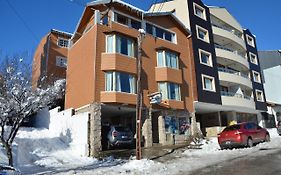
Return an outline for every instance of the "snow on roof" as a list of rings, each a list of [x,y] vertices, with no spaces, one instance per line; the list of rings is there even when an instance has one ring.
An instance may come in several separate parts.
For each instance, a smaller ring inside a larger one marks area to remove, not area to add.
[[[71,37],[73,34],[68,32],[63,31],[55,29],[51,29],[51,33],[52,32],[60,34],[67,35]]]
[[[145,13],[145,11],[134,6],[130,4],[120,0],[98,0],[94,1],[87,3],[87,6],[97,5],[102,4],[106,4],[114,2],[116,2],[127,7],[131,8],[133,10],[143,13]]]

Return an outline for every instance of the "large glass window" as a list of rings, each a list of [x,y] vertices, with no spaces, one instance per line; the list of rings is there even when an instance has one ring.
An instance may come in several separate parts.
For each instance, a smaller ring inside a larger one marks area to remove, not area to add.
[[[131,93],[135,93],[135,77],[132,75],[126,73],[116,72],[106,72],[105,76],[106,78],[106,84],[105,91],[111,91],[122,92]]]
[[[168,67],[178,69],[178,54],[170,51],[164,50],[162,50],[157,52],[157,66],[160,67]]]
[[[135,57],[135,51],[134,42],[133,40],[123,36],[115,35],[109,35],[107,36],[106,51],[108,53],[118,53],[126,55],[131,57]]]
[[[183,135],[184,134],[189,135],[188,130],[190,126],[189,122],[188,122],[187,118],[182,117],[166,116],[164,117],[165,121],[165,129],[166,133],[177,134]]]
[[[162,82],[158,84],[159,91],[162,93],[162,97],[163,99],[178,100],[178,101],[181,100],[180,93],[180,88],[178,84],[166,82]]]

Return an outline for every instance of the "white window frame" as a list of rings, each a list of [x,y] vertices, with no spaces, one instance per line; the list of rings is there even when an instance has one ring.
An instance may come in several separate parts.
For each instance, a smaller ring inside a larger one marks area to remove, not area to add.
[[[181,101],[181,89],[180,84],[175,83],[171,82],[158,82],[158,91],[162,93],[162,96],[163,100],[170,100]],[[174,84],[178,85],[178,99],[169,99],[169,91],[168,84]],[[163,94],[163,93],[160,88],[160,84],[164,84],[165,87],[164,92],[167,94]]]
[[[196,25],[196,34],[198,39],[208,43],[210,43],[209,36],[209,34],[208,30],[198,25]],[[200,30],[206,33],[205,38],[206,39],[201,39],[199,36],[199,30]]]
[[[198,51],[199,55],[199,59],[201,64],[211,67],[213,67],[212,56],[212,54],[211,53],[206,51],[199,48],[199,53]],[[209,61],[209,65],[208,63],[204,63],[202,60],[202,53],[208,55],[209,55],[208,57]]]
[[[60,56],[56,56],[56,66],[64,68],[67,68],[67,58],[65,57]]]
[[[257,55],[251,52],[249,52],[250,60],[251,63],[258,65]],[[253,61],[252,59],[253,57]]]
[[[120,53],[117,52],[116,49],[116,41],[117,43],[116,38],[117,38],[116,35],[118,34],[108,34],[110,35],[106,35],[106,40],[105,51],[106,53],[120,54],[130,58],[136,58],[136,56],[135,49],[136,45],[133,39],[125,36],[121,36],[124,37],[133,41],[132,43],[133,51],[132,49],[133,56],[128,55]],[[108,37],[111,36],[113,37],[113,41],[112,52],[109,52],[108,47]],[[120,34],[119,37],[121,37]]]
[[[215,82],[215,78],[214,77],[207,75],[203,74],[201,75],[202,77],[202,86],[203,90],[212,92],[216,92]],[[204,78],[211,79],[212,83],[212,89],[206,89],[205,87],[205,83]]]
[[[264,96],[263,91],[257,89],[255,90],[256,96],[256,100],[260,102],[264,102]],[[261,95],[261,99],[262,97],[261,101],[259,98],[258,100],[258,93],[262,94]]]
[[[133,87],[131,87],[129,88],[133,90],[133,92],[122,92],[121,89],[118,90],[117,86],[118,86],[117,83],[120,83],[121,85],[121,82],[117,82],[117,78],[116,80],[117,75],[115,75],[121,72],[115,71],[107,71],[109,72],[105,72],[105,89],[104,87],[105,92],[116,92],[125,93],[132,94],[136,94],[136,77],[134,75],[127,73],[125,73],[133,77]],[[110,90],[107,90],[107,74],[111,74],[112,75],[111,79],[112,77],[112,87],[110,87]],[[120,88],[122,87],[119,87],[119,89]]]
[[[158,50],[156,54],[157,56],[157,67],[165,67],[173,69],[177,69],[178,71],[179,67],[179,57],[178,53],[171,51],[162,50]],[[168,66],[166,63],[167,63],[166,56],[166,52],[169,52],[176,55],[177,56],[176,63],[176,68]],[[162,52],[163,57],[163,61],[162,59],[164,65],[162,66],[160,66],[158,61],[159,59],[159,57],[158,57],[160,52]]]
[[[165,28],[156,24],[146,21],[145,20],[145,24],[147,23],[151,25],[152,25],[153,35],[155,37],[157,37],[159,39],[173,43],[177,44],[177,36],[175,32]],[[162,38],[159,38],[156,36],[156,27],[171,33],[172,35],[172,41],[167,40]],[[149,34],[148,32],[147,34]]]
[[[246,35],[247,44],[255,48],[255,43],[254,38],[250,36],[247,34]]]
[[[193,5],[194,15],[206,21],[206,11],[204,7],[203,9],[203,7],[199,5],[194,2],[193,1]],[[202,15],[203,13],[203,17],[199,16],[196,12],[196,8],[203,11]]]
[[[254,82],[261,83],[261,77],[259,72],[252,70],[253,80]],[[258,76],[258,80],[255,79],[255,74],[259,75]]]
[[[69,40],[61,37],[58,37],[57,42],[57,46],[63,48],[68,48],[69,46],[69,42],[70,44]],[[68,43],[66,47],[64,46],[59,45],[59,41],[62,40],[67,41],[67,43]]]

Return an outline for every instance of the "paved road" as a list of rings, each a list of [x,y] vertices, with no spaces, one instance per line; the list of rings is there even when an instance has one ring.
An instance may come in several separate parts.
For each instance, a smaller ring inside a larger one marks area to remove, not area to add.
[[[225,162],[221,164],[204,168],[200,170],[190,173],[190,175],[281,175],[281,151],[279,148],[279,150],[273,153],[268,154],[261,156],[250,155],[243,157],[241,157],[231,161]],[[266,150],[260,150],[263,151],[268,151]]]

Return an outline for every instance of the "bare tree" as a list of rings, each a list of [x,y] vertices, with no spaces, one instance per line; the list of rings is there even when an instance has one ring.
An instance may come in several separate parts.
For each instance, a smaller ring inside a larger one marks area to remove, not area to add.
[[[4,148],[5,148],[9,163],[10,166],[13,166],[12,144],[15,138],[20,127],[23,123],[26,120],[33,114],[41,109],[46,107],[52,104],[56,99],[61,98],[62,94],[63,94],[65,81],[63,80],[59,80],[54,83],[54,85],[50,86],[45,89],[32,89],[31,84],[31,71],[30,67],[23,63],[23,59],[19,57],[16,57],[7,59],[2,63],[2,68],[0,74],[1,79],[0,80],[0,132],[1,130],[0,138],[0,142]]]

